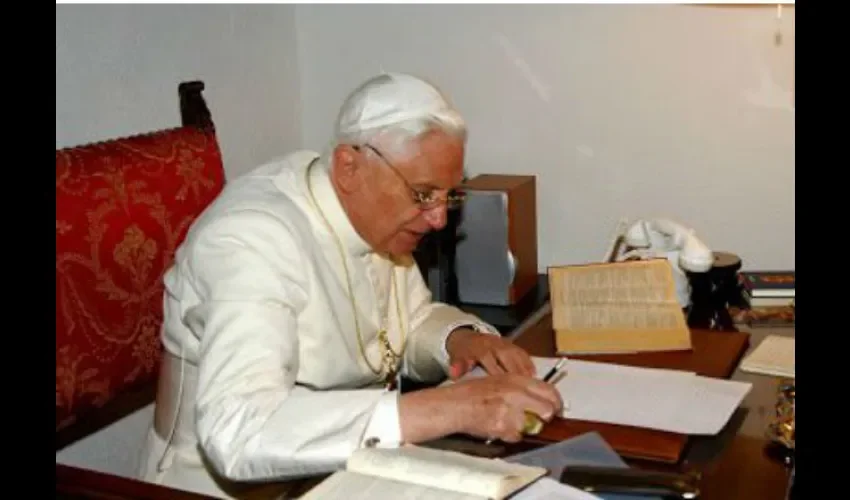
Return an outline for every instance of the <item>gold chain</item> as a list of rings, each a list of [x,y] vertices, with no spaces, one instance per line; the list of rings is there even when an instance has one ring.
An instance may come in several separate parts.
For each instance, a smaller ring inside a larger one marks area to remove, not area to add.
[[[356,300],[353,291],[353,287],[348,268],[346,256],[341,240],[322,210],[314,195],[310,174],[312,169],[319,157],[311,161],[306,170],[306,180],[312,203],[334,238],[340,254],[346,279],[349,298],[352,308],[360,353],[367,366],[376,375],[384,374],[383,381],[387,383],[392,383],[392,379],[395,375],[396,367],[406,347],[406,331],[403,325],[395,273],[392,266],[390,270],[391,284],[395,299],[399,326],[402,332],[402,344],[399,353],[393,349],[388,337],[387,328],[380,329],[378,333],[379,344],[382,349],[382,366],[376,369],[369,360],[367,356],[359,323]],[[389,324],[389,304],[387,304],[386,320]]]

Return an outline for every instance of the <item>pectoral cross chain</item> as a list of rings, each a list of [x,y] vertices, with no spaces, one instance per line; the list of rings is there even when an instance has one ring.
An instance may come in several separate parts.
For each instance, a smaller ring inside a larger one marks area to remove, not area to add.
[[[397,380],[397,369],[398,357],[392,351],[388,336],[386,329],[381,329],[378,333],[378,338],[381,346],[383,362],[385,373],[384,381],[385,381],[387,388],[391,390],[395,388]]]

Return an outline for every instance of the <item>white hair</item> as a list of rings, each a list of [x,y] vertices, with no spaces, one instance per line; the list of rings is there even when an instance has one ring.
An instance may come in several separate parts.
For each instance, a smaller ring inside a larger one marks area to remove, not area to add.
[[[371,78],[356,88],[344,101],[336,120],[332,149],[341,144],[359,145],[380,143],[382,153],[403,158],[415,154],[419,138],[430,132],[438,131],[466,142],[467,132],[465,120],[434,85],[412,75],[396,73],[388,73]]]

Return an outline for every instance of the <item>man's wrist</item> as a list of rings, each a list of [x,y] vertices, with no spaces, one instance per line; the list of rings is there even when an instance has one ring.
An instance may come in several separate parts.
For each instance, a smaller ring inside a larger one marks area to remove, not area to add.
[[[439,355],[440,363],[448,372],[451,356],[449,349],[449,339],[454,337],[454,340],[468,336],[465,334],[455,335],[455,333],[468,331],[472,334],[477,333],[487,335],[493,335],[500,336],[499,331],[487,324],[480,321],[475,321],[474,318],[465,318],[465,319],[446,325],[442,335]]]
[[[421,390],[401,395],[398,403],[402,441],[406,443],[416,443],[436,439],[460,432],[463,427],[456,405],[451,403],[452,386],[447,386]]]
[[[452,345],[467,336],[481,333],[474,329],[472,325],[463,325],[457,327],[450,331],[445,340],[445,349],[449,355],[452,351]]]
[[[451,357],[449,351],[449,339],[452,337],[457,337],[455,333],[460,330],[473,329],[475,325],[469,321],[460,321],[449,325],[446,325],[442,335],[439,356],[440,362],[444,367],[444,369],[448,370]]]

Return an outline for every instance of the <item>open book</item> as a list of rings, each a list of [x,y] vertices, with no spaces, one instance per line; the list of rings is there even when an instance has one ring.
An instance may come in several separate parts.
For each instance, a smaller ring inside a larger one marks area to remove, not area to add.
[[[677,299],[671,264],[665,259],[646,260],[550,267],[548,271],[550,286],[553,324],[557,352],[564,354],[590,354],[688,350],[692,348],[690,332],[682,308]]]
[[[336,472],[303,496],[301,500],[368,499],[373,500],[411,498],[419,500],[480,500],[487,499],[500,500],[508,497],[546,475],[546,468],[509,463],[501,460],[476,457],[454,452],[409,445],[395,449],[365,448],[356,450],[346,463],[346,469]]]

